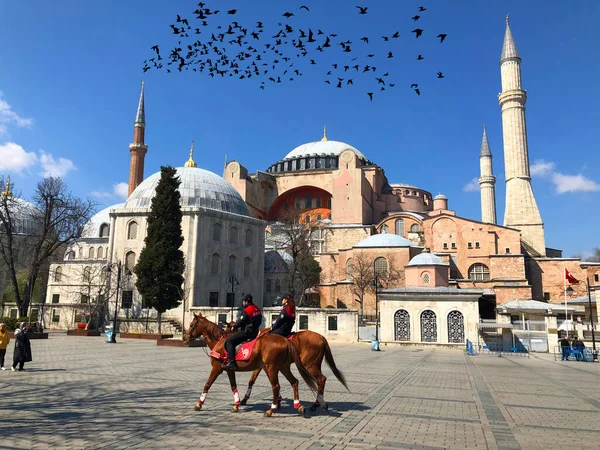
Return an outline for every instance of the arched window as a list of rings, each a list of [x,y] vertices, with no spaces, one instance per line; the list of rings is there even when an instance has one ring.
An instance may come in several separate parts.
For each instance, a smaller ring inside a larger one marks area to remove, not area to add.
[[[429,284],[430,282],[430,277],[429,272],[423,272],[422,276],[422,280],[424,284]]]
[[[78,252],[78,257],[79,259],[83,259],[84,258],[83,254],[84,256],[84,251],[83,247],[79,247]]]
[[[245,232],[245,246],[249,246],[248,247],[252,246],[253,242],[253,232],[251,229],[247,229]]]
[[[211,258],[211,273],[212,275],[216,275],[220,274],[221,268],[221,258],[219,254],[218,253],[214,253]]]
[[[451,311],[448,315],[447,321],[448,325],[448,343],[465,343],[464,322],[464,318],[463,314],[459,311]]]
[[[349,258],[346,263],[346,279],[349,280],[353,280],[353,262],[352,258]]]
[[[376,274],[381,278],[386,278],[388,273],[388,267],[387,260],[383,257],[377,257],[374,262],[374,269]]]
[[[102,224],[101,224],[99,232],[99,237],[109,237],[110,228],[109,224],[104,223]]]
[[[332,215],[330,212],[327,217],[328,220],[332,220]]]
[[[133,270],[135,266],[136,256],[137,255],[133,252],[129,252],[126,254],[125,261],[125,268],[131,273],[133,273]]]
[[[110,271],[109,267],[105,266],[104,266],[101,271],[101,278],[102,276],[101,282],[104,283],[107,281],[110,275]]]
[[[91,268],[89,267],[85,267],[83,271],[83,273],[82,278],[83,282],[88,282],[88,284],[91,280]]]
[[[397,219],[395,222],[395,234],[400,236],[404,237],[405,233],[404,220],[402,219]]]
[[[389,233],[389,226],[386,224],[382,226],[381,231],[382,234],[386,234]]]
[[[217,223],[214,224],[213,233],[213,240],[216,241],[220,242],[221,240],[222,228],[221,224]]]
[[[74,260],[76,257],[75,251],[72,250],[67,253],[66,258],[68,260]]]
[[[322,215],[321,214],[317,214],[316,216],[316,220],[319,221],[323,220],[322,219]]]
[[[98,247],[97,255],[98,259],[102,259],[104,256],[103,251],[103,247]]]
[[[276,279],[275,282],[275,292],[277,293],[281,292],[281,283],[279,279]]]
[[[252,262],[251,258],[250,257],[246,257],[244,260],[244,266],[243,270],[244,276],[245,278],[249,278],[251,276]]]
[[[412,232],[420,232],[420,228],[418,224],[412,224],[410,230]]]
[[[304,218],[304,222],[307,223],[309,223],[311,219],[309,214],[306,214]]]
[[[237,227],[233,226],[235,227],[231,227],[229,233],[229,243],[232,244],[236,245],[238,242],[238,231]]]
[[[237,259],[234,255],[230,255],[228,261],[228,276],[236,276],[236,272],[237,266],[236,268],[237,263]]]
[[[421,342],[437,342],[437,325],[436,314],[430,310],[426,310],[421,313]]]
[[[88,250],[88,258],[90,259],[94,259],[95,257],[95,249],[94,247],[90,247]]]
[[[57,266],[54,273],[54,282],[61,282],[62,280],[62,268],[61,266]]]
[[[410,317],[409,313],[405,310],[402,309],[397,311],[394,315],[394,341],[410,341]]]
[[[485,281],[490,280],[490,275],[489,268],[485,265],[481,263],[476,263],[471,265],[468,271],[469,279],[475,281]]]
[[[127,233],[127,239],[131,240],[133,239],[137,239],[138,231],[138,223],[135,221],[133,221],[128,224]]]
[[[267,279],[266,282],[266,292],[269,293],[272,291],[272,281],[271,279]]]

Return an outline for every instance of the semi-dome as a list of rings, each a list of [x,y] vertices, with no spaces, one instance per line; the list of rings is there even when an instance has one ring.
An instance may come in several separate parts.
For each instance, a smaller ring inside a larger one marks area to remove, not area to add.
[[[103,224],[110,225],[110,219],[109,214],[111,210],[123,208],[124,203],[119,203],[108,207],[95,214],[86,224],[82,233],[82,238],[86,238],[109,237],[107,236],[101,236],[101,228]]]
[[[412,242],[405,238],[394,234],[385,233],[379,234],[372,235],[364,239],[354,246],[354,248],[396,247],[409,247],[413,246]]]
[[[447,200],[448,198],[444,195],[440,193],[441,194],[436,195],[434,198],[434,200]]]
[[[325,155],[333,155],[338,156],[345,150],[351,150],[360,158],[366,160],[366,157],[356,148],[346,143],[338,141],[328,140],[322,140],[304,144],[297,147],[287,154],[284,159],[290,159],[302,157],[307,157],[312,155],[316,155],[320,156]]]
[[[438,265],[442,265],[446,266],[449,265],[445,263],[436,255],[431,253],[426,252],[419,254],[412,258],[407,266],[417,266]]]
[[[182,207],[199,207],[227,212],[242,215],[249,215],[247,205],[233,186],[220,176],[210,171],[195,167],[178,167],[176,172],[181,181],[179,188]],[[125,203],[125,209],[150,209],[151,201],[155,194],[156,188],[160,179],[161,173],[157,172],[144,180],[133,192]]]

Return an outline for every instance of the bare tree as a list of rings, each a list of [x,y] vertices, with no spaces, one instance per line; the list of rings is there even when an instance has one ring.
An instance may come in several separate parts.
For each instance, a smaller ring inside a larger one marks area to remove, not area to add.
[[[61,178],[48,177],[38,183],[30,204],[10,195],[2,195],[0,202],[0,257],[7,266],[15,293],[16,301],[20,316],[26,316],[29,308],[36,281],[42,270],[54,254],[62,247],[69,244],[81,236],[84,226],[90,218],[96,206],[92,199],[82,200],[71,193]],[[28,257],[26,266],[27,280],[23,295],[18,288],[16,256],[17,252],[25,250]],[[6,188],[6,183],[2,179],[2,186]],[[15,239],[18,234],[22,234],[19,239]]]
[[[75,300],[73,303],[80,304],[83,315],[86,317],[86,330],[92,330],[98,328],[101,324],[107,303],[109,300],[107,280],[110,274],[105,265],[97,263],[84,266],[77,266],[72,269],[66,282],[66,289]],[[62,276],[67,275],[62,272]]]
[[[375,292],[375,261],[377,257],[383,256],[387,262],[387,270],[378,272],[378,281],[382,283],[384,287],[391,287],[403,285],[405,279],[404,270],[397,265],[394,257],[390,254],[384,255],[379,255],[376,257],[369,256],[363,251],[353,253],[351,267],[346,267],[347,275],[353,282],[351,289],[352,294],[356,297],[355,301],[359,303],[360,312],[362,315],[366,294]]]

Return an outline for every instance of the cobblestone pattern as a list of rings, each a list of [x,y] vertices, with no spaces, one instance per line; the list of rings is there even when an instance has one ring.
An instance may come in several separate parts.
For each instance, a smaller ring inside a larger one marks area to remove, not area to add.
[[[70,337],[56,333],[45,341],[32,341],[34,361],[26,365],[26,372],[0,371],[0,448],[111,448],[326,449],[497,449],[600,448],[600,388],[597,383],[600,365],[575,362],[555,362],[549,355],[536,355],[530,359],[485,356],[468,357],[458,350],[420,349],[387,346],[380,352],[371,352],[369,346],[332,344],[332,350],[337,363],[347,376],[350,392],[346,391],[327,369],[326,399],[329,403],[329,412],[318,410],[301,419],[292,407],[290,386],[281,376],[283,409],[270,419],[262,415],[271,403],[271,389],[265,376],[261,375],[256,383],[250,403],[237,414],[231,413],[232,396],[227,376],[220,377],[209,393],[203,410],[197,413],[193,409],[210,370],[208,358],[202,348],[176,348],[156,347],[151,341],[121,340],[116,345],[106,344],[104,337]],[[302,386],[301,398],[307,407],[314,399],[314,395]],[[243,394],[249,375],[242,373],[238,375],[238,388]],[[13,347],[11,342],[6,356],[11,360]]]

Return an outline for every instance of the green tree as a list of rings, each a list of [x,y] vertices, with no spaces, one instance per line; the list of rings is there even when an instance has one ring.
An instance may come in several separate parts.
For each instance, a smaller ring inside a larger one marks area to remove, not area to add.
[[[22,298],[25,294],[25,291],[27,286],[28,276],[27,272],[21,272],[16,275],[19,293]],[[2,295],[3,301],[8,303],[12,303],[16,302],[16,297],[14,289],[12,286],[6,288]],[[38,276],[32,297],[35,298],[39,298],[41,286],[41,280]]]
[[[145,305],[156,309],[158,316],[158,328],[161,333],[161,317],[164,312],[180,305],[181,301],[180,290],[184,280],[183,276],[185,265],[184,256],[181,249],[184,239],[181,226],[182,216],[179,190],[180,180],[176,175],[176,168],[161,166],[161,177],[156,189],[156,194],[152,200],[150,214],[148,218],[148,230],[145,240],[145,246],[142,251],[133,272],[137,275],[136,286],[142,296]]]

